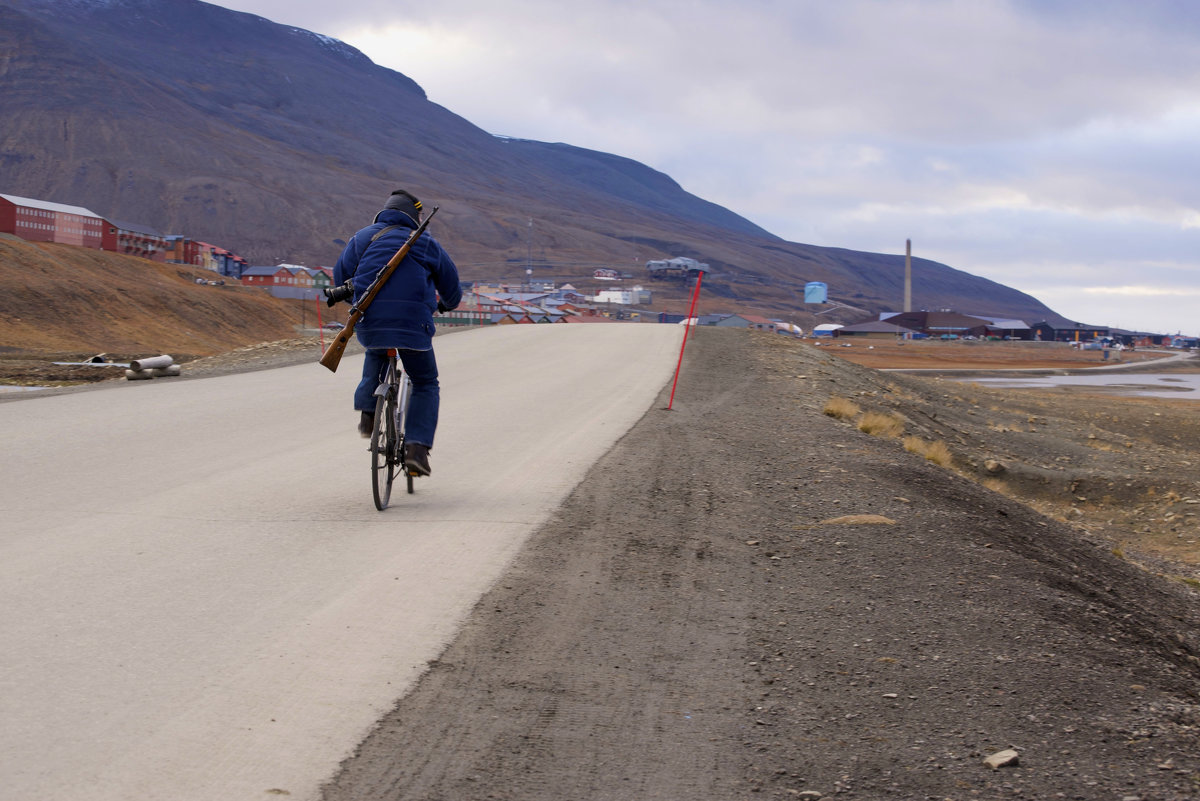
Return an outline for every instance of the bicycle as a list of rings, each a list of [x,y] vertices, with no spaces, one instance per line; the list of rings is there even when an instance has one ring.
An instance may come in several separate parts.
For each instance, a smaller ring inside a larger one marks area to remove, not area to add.
[[[404,423],[411,392],[411,380],[403,372],[399,364],[396,349],[387,349],[388,364],[383,378],[374,393],[376,400],[373,428],[370,440],[370,449],[372,460],[372,489],[375,506],[380,511],[386,509],[389,503],[393,481],[398,472],[405,475],[408,494],[414,493],[414,474],[404,462]]]

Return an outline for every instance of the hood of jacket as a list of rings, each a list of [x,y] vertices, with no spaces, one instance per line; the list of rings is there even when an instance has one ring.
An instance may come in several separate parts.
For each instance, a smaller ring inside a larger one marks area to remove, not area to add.
[[[374,223],[382,223],[386,225],[400,225],[410,229],[414,229],[420,224],[407,214],[399,210],[393,209],[383,209],[375,216]]]

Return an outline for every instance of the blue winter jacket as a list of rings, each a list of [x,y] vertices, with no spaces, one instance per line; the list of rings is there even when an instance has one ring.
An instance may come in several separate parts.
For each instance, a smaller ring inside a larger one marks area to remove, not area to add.
[[[435,329],[433,315],[437,308],[438,294],[445,308],[452,309],[459,304],[462,295],[456,266],[437,241],[426,231],[413,245],[407,255],[384,284],[356,326],[357,339],[366,347],[430,350]],[[407,215],[397,210],[385,209],[376,218],[375,223],[357,232],[344,249],[334,268],[334,281],[337,286],[352,278],[356,302],[361,297],[380,271],[403,244],[416,226]],[[372,236],[392,225],[397,226],[372,242]]]

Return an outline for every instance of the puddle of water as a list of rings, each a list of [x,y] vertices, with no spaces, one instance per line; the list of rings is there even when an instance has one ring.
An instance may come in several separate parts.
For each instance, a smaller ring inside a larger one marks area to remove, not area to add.
[[[1200,400],[1200,374],[1156,374],[1120,375],[1111,373],[1102,375],[1090,375],[982,378],[964,379],[960,380],[1001,388],[1086,388],[1106,390],[1119,394],[1127,394],[1136,396]]]

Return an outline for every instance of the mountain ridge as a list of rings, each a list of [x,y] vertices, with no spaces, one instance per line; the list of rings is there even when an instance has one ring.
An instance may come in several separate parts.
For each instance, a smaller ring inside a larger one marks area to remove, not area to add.
[[[832,296],[857,310],[829,315],[858,319],[898,308],[903,289],[903,256],[790,243],[726,208],[686,193],[672,177],[626,157],[555,143],[495,136],[429,100],[420,85],[336,39],[194,0],[71,0],[72,14],[45,0],[0,0],[0,105],[12,110],[0,123],[0,163],[5,167],[5,192],[90,207],[99,213],[222,244],[259,263],[331,264],[342,240],[371,219],[391,190],[402,185],[441,209],[436,234],[463,267],[464,279],[521,280],[524,273],[586,280],[594,264],[640,275],[646,260],[688,255],[714,267],[704,286],[732,307],[777,313],[806,311],[799,289],[808,281],[825,281]],[[1064,319],[1027,294],[932,261],[914,259],[914,305],[1052,321]],[[682,302],[683,288],[656,284],[665,305]]]

